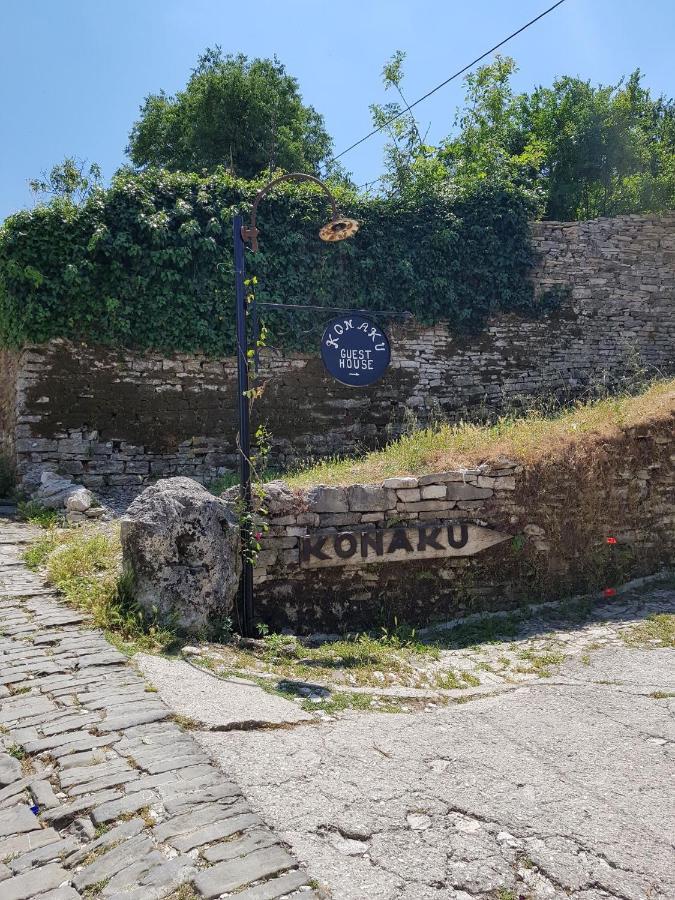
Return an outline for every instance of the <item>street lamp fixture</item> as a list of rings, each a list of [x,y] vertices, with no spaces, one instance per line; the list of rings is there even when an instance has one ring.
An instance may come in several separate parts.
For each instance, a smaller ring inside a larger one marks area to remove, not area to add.
[[[358,231],[359,224],[356,220],[343,216],[338,209],[335,198],[327,186],[316,177],[303,173],[287,173],[272,180],[259,191],[253,201],[250,224],[244,226],[242,216],[238,213],[233,219],[238,384],[239,453],[240,473],[240,495],[244,514],[241,520],[241,540],[243,563],[241,590],[241,629],[243,636],[253,635],[253,565],[246,549],[250,547],[252,535],[252,506],[249,383],[248,372],[248,335],[246,317],[245,265],[245,247],[248,243],[253,253],[258,251],[257,209],[260,202],[273,187],[285,180],[310,182],[320,187],[327,196],[332,208],[332,219],[319,230],[320,240],[333,243],[351,237]]]
[[[257,208],[260,202],[274,186],[288,180],[311,182],[319,186],[326,194],[332,206],[332,219],[320,229],[319,236],[323,241],[330,242],[341,241],[354,235],[358,231],[359,223],[355,220],[340,215],[335,198],[327,186],[320,180],[314,176],[297,172],[295,173],[287,173],[272,180],[259,191],[254,199],[251,211],[251,220],[250,225],[241,227],[241,236],[244,243],[249,243],[253,252],[258,252]]]

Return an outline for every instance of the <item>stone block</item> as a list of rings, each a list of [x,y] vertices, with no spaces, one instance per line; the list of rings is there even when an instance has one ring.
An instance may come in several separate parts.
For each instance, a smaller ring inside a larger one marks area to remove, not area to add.
[[[418,487],[418,479],[411,476],[401,476],[385,479],[382,484],[382,487],[386,489],[413,489]]]
[[[421,488],[421,500],[445,499],[447,495],[447,487],[444,485],[440,485],[432,484]]]
[[[396,491],[398,499],[402,502],[413,502],[420,501],[422,498],[421,490],[418,488],[413,488],[409,489],[401,489]]]
[[[346,513],[349,509],[346,492],[344,488],[340,488],[328,487],[320,485],[308,491],[306,496],[308,507],[310,512],[319,513]]]
[[[368,485],[356,484],[347,488],[347,497],[350,511],[365,512],[384,511],[394,508],[396,501],[396,493],[377,485]]]
[[[448,499],[458,500],[473,500],[486,499],[492,496],[493,492],[488,488],[464,483],[455,482],[447,484],[447,495]]]
[[[397,512],[407,513],[437,511],[443,511],[452,509],[455,505],[455,501],[431,500],[408,503],[397,503],[396,508]]]
[[[479,469],[464,469],[460,470],[454,470],[426,475],[419,478],[419,484],[422,486],[432,484],[455,482],[465,482],[479,475],[481,470]]]

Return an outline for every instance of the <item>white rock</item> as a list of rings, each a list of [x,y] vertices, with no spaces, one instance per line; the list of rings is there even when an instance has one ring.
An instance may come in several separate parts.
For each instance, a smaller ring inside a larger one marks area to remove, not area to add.
[[[213,495],[197,482],[185,477],[162,479],[148,488],[134,500],[121,522],[121,535],[124,561],[134,574],[134,597],[143,609],[158,616],[160,623],[176,624],[183,630],[201,633],[231,613],[239,585],[240,564],[239,547],[239,525],[236,515],[226,501]]]
[[[94,500],[93,494],[87,488],[81,487],[70,493],[65,502],[65,506],[67,510],[83,513],[90,509]]]

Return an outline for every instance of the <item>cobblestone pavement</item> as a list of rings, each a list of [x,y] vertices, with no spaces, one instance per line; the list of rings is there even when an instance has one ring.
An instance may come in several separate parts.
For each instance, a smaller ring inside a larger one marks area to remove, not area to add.
[[[656,900],[675,897],[673,762],[675,754],[675,653],[646,627],[658,621],[646,617],[675,612],[675,590],[654,587],[600,606],[588,623],[564,626],[536,619],[526,622],[514,640],[443,653],[442,667],[474,673],[482,684],[444,705],[411,706],[407,715],[351,711],[285,729],[195,733],[199,741],[241,782],[256,809],[275,827],[300,860],[312,861],[335,900],[542,900],[546,898]]]
[[[245,800],[237,784],[225,777],[191,736],[171,720],[171,712],[122,655],[109,645],[100,633],[87,627],[84,616],[64,605],[21,562],[22,545],[32,534],[28,527],[0,521],[0,899],[5,900],[66,900],[83,897],[153,900],[160,898],[218,897],[236,892],[237,900],[265,900],[295,894],[305,900],[318,896],[308,883],[308,875]]]

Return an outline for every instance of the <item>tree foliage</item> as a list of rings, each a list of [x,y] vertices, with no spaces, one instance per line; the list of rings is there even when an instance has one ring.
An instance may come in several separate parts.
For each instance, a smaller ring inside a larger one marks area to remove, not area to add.
[[[313,107],[303,104],[297,80],[289,75],[279,60],[259,59],[248,60],[244,55],[225,55],[217,48],[208,49],[200,58],[184,90],[171,97],[163,92],[149,95],[142,106],[139,120],[134,124],[129,140],[128,153],[137,167],[153,166],[182,171],[210,172],[222,165],[238,177],[252,179],[266,169],[300,170],[314,173],[330,154],[331,141],[325,129],[322,117]]]
[[[72,157],[65,157],[62,163],[53,166],[49,172],[42,171],[40,177],[29,181],[29,187],[35,194],[50,197],[58,197],[77,202],[83,200],[102,184],[101,168],[95,163],[88,164],[87,161]]]
[[[590,82],[567,76],[556,79],[551,87],[539,87],[530,93],[515,94],[511,82],[517,66],[512,58],[499,56],[465,77],[466,94],[464,107],[457,114],[454,133],[434,149],[416,138],[419,134],[401,89],[403,55],[396,55],[385,69],[385,83],[397,88],[403,103],[372,107],[374,124],[381,125],[390,115],[401,112],[401,117],[387,126],[391,140],[385,149],[386,183],[390,192],[412,195],[432,189],[458,195],[488,181],[522,191],[545,218],[566,220],[642,212],[656,212],[675,208],[675,103],[661,96],[654,98],[643,85],[640,70],[613,86],[593,86]]]
[[[126,171],[116,175],[109,190],[98,190],[78,206],[64,198],[8,218],[0,230],[0,344],[14,346],[59,337],[111,345],[224,354],[234,350],[234,308],[232,246],[232,214],[248,205],[261,183],[237,180],[223,170],[210,176],[152,170],[139,174]],[[455,329],[478,330],[490,314],[504,309],[532,316],[542,309],[529,280],[532,252],[528,221],[532,211],[517,192],[484,184],[457,201],[431,196],[413,205],[399,199],[365,198],[338,188],[342,207],[362,223],[356,238],[329,246],[318,239],[318,230],[328,214],[324,193],[310,185],[284,184],[269,195],[259,210],[260,253],[248,255],[248,273],[257,275],[256,299],[266,301],[408,310],[426,324],[447,319]],[[306,311],[289,319],[281,315],[265,317],[272,346],[316,347],[318,316]]]

